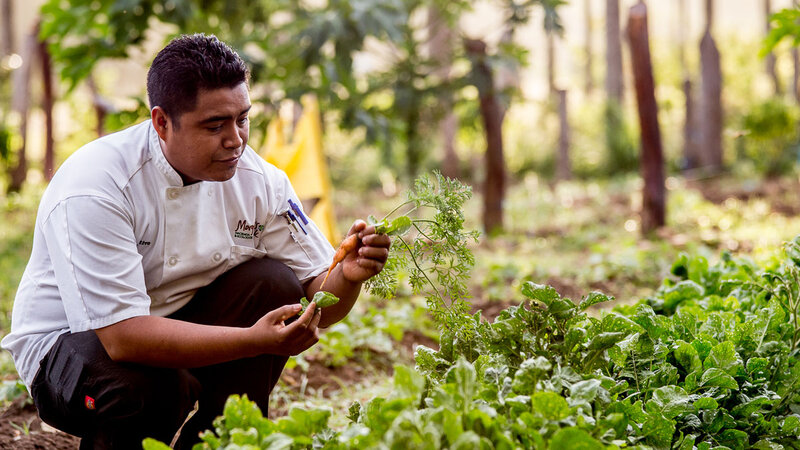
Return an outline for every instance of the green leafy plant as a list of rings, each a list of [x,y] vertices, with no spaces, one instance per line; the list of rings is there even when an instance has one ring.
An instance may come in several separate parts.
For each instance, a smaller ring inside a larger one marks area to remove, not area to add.
[[[740,147],[741,157],[751,161],[759,172],[771,176],[783,175],[791,172],[798,160],[798,135],[796,127],[798,113],[796,109],[780,99],[772,98],[754,105],[742,118],[742,126],[744,133]]]
[[[347,425],[334,430],[327,425],[330,410],[292,410],[288,417],[273,421],[262,418],[250,401],[236,397],[230,399],[225,415],[216,422],[216,434],[206,433],[199,448],[234,448],[247,444],[262,448],[279,445],[288,448],[533,448],[590,448],[691,449],[800,448],[800,362],[798,355],[800,291],[800,237],[786,244],[782,262],[764,268],[725,253],[715,266],[704,258],[681,255],[672,266],[671,274],[653,294],[634,305],[622,306],[598,316],[587,313],[592,306],[611,298],[595,291],[576,303],[559,295],[554,288],[529,281],[522,283],[520,305],[508,307],[491,324],[472,314],[474,335],[472,350],[456,344],[444,329],[438,350],[417,346],[415,370],[401,366],[395,368],[393,393],[350,406]]]
[[[393,298],[399,285],[401,275],[407,275],[413,293],[425,295],[430,313],[440,329],[455,333],[467,341],[472,332],[472,321],[464,319],[470,307],[468,300],[469,294],[466,282],[470,270],[474,264],[474,258],[468,246],[469,242],[477,240],[478,232],[464,230],[463,204],[471,197],[471,188],[454,179],[450,179],[435,171],[433,177],[421,176],[415,182],[413,189],[408,192],[407,199],[379,220],[371,216],[368,221],[376,226],[376,231],[394,235],[389,257],[382,272],[368,281],[367,285],[372,293],[387,298]]]

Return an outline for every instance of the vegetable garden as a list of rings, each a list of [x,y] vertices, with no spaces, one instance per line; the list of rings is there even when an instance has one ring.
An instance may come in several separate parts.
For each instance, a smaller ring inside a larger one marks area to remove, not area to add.
[[[514,302],[490,322],[469,311],[465,281],[473,259],[462,238],[474,236],[462,230],[461,206],[470,192],[456,182],[439,177],[435,183],[423,177],[409,197],[410,203],[437,202],[434,219],[415,219],[416,223],[434,224],[435,232],[422,231],[410,244],[401,233],[395,240],[390,266],[371,287],[384,296],[395,291],[401,269],[411,267],[408,277],[413,292],[426,291],[428,310],[440,333],[437,349],[421,345],[414,350],[415,367],[396,365],[391,393],[349,406],[346,425],[334,428],[331,408],[291,408],[286,416],[270,421],[247,398],[231,397],[214,430],[204,433],[202,448],[400,448],[732,448],[796,448],[800,427],[800,364],[797,357],[800,336],[800,237],[785,243],[781,256],[762,266],[724,252],[713,265],[705,257],[680,254],[669,269],[669,274],[654,292],[638,302],[591,315],[594,306],[614,300],[601,292],[591,292],[578,301],[562,297],[553,287],[524,280]],[[145,449],[168,448],[154,441],[146,441]],[[412,225],[403,219],[405,231]],[[422,269],[426,261],[434,267]],[[442,252],[438,245],[451,246]]]

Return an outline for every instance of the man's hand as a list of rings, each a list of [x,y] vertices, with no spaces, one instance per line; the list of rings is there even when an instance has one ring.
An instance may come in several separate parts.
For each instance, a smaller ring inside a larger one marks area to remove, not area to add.
[[[355,249],[347,253],[342,263],[342,274],[346,280],[357,283],[363,282],[377,274],[382,270],[388,257],[391,240],[387,234],[375,234],[375,227],[361,220],[357,220],[350,228],[348,236],[357,234],[359,239]]]
[[[301,316],[289,325],[285,324],[286,320],[297,315],[301,309],[300,304],[286,305],[268,313],[260,319],[250,328],[255,340],[254,348],[258,349],[258,353],[266,353],[278,355],[291,356],[299,354],[317,343],[319,339],[318,328],[322,312],[316,308],[316,303],[312,302]]]

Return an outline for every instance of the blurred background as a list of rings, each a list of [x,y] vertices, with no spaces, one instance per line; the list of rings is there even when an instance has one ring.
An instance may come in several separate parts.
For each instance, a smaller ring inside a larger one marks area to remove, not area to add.
[[[234,47],[251,66],[251,146],[272,161],[284,160],[311,131],[298,125],[304,113],[312,112],[326,187],[332,240],[334,244],[352,220],[382,211],[420,175],[436,169],[473,187],[475,195],[466,213],[472,226],[486,236],[478,249],[508,246],[523,253],[516,259],[490,252],[478,261],[503,277],[533,276],[564,284],[578,296],[594,284],[629,295],[639,283],[652,287],[677,252],[700,249],[711,257],[721,250],[751,255],[767,254],[797,232],[798,92],[798,6],[790,0],[682,0],[641,2],[617,0],[372,1],[259,1],[236,4],[221,1],[73,0],[31,1],[1,0],[0,17],[0,193],[5,208],[0,228],[3,274],[2,300],[10,302],[26,259],[37,198],[62,161],[87,141],[149,118],[143,81],[150,61],[168,39],[182,33],[213,33]]]

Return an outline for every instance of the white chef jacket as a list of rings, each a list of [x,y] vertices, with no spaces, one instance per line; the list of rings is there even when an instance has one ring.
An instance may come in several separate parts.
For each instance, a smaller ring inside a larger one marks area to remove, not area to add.
[[[149,120],[92,142],[75,152],[61,166],[42,197],[35,225],[32,253],[18,289],[12,313],[11,331],[2,341],[2,347],[10,351],[23,381],[30,387],[41,360],[60,334],[101,328],[135,316],[171,314],[189,302],[196,290],[209,284],[222,273],[252,258],[268,256],[289,266],[302,283],[326,270],[335,251],[312,221],[305,223],[293,210],[294,222],[285,211],[290,209],[289,200],[302,207],[285,173],[260,158],[249,146],[241,156],[235,176],[225,182],[198,182],[185,187],[180,176],[168,163],[161,150],[158,137]]]

